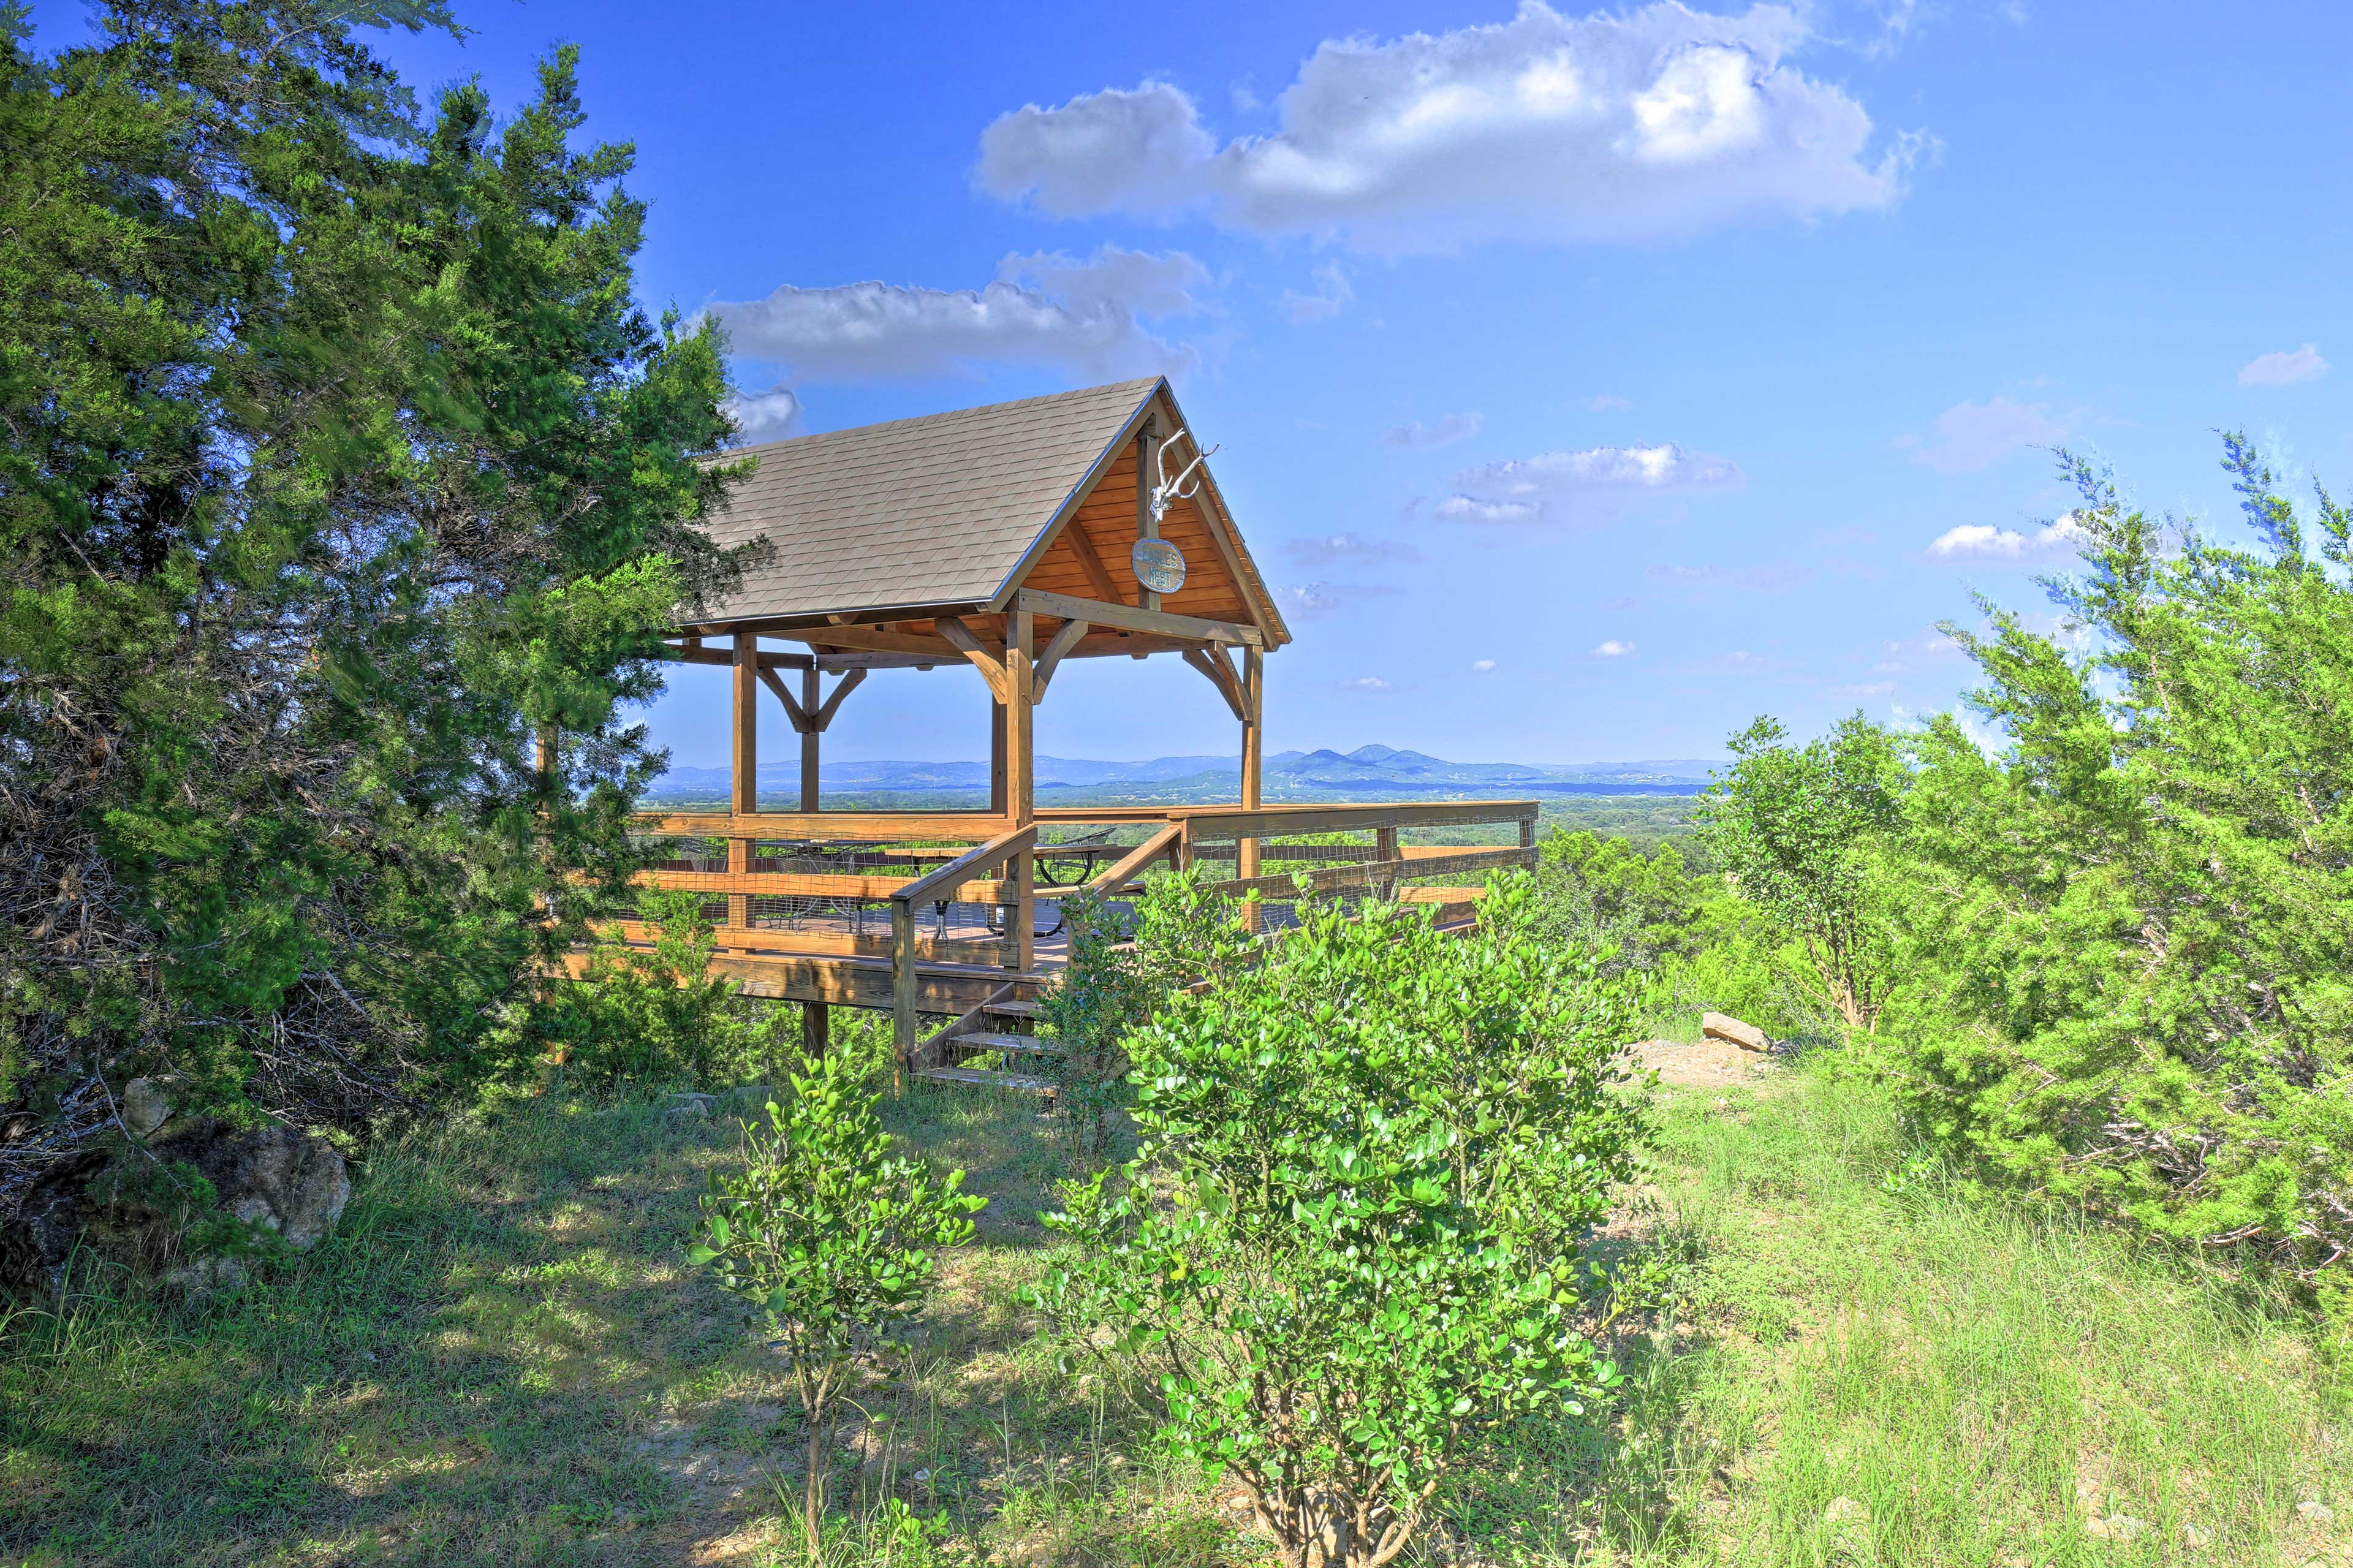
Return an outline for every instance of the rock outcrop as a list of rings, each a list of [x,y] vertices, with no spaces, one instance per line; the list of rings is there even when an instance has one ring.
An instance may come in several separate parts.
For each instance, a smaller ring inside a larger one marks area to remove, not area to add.
[[[1729,1016],[1708,1011],[1703,1015],[1703,1033],[1705,1037],[1727,1042],[1751,1051],[1769,1054],[1772,1047],[1771,1039],[1764,1031]]]

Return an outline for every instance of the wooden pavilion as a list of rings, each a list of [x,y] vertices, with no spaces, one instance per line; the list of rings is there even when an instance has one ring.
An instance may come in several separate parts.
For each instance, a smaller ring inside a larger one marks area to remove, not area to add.
[[[1368,845],[1320,844],[1303,862],[1322,889],[1425,899],[1466,910],[1477,889],[1415,887],[1415,879],[1533,858],[1534,802],[1261,807],[1265,658],[1292,637],[1166,381],[1153,377],[750,447],[758,468],[708,525],[720,543],[769,545],[733,595],[678,633],[673,657],[733,672],[732,794],[728,811],[648,814],[647,834],[725,841],[725,862],[683,855],[643,879],[726,900],[712,966],[754,994],[803,1002],[809,1045],[821,1049],[831,1005],[890,1007],[902,1063],[929,1077],[1037,1088],[1035,1078],[969,1066],[1042,1049],[1020,1027],[1060,955],[1039,945],[1035,906],[1070,889],[1039,883],[1040,863],[1085,864],[1092,886],[1116,893],[1155,860],[1233,859],[1232,892],[1295,897],[1292,875],[1261,876],[1262,840],[1300,834],[1370,833]],[[1240,727],[1239,805],[1038,809],[1032,716],[1067,659],[1176,653],[1203,676]],[[972,668],[991,696],[990,802],[984,810],[911,812],[824,811],[818,784],[823,734],[871,670]],[[762,811],[755,770],[764,691],[800,741],[797,810]],[[1400,847],[1399,829],[1461,823],[1517,823],[1515,845]],[[1142,844],[1065,846],[1039,833],[1138,831]],[[953,910],[983,911],[960,935]],[[951,1020],[920,1038],[923,1014]]]

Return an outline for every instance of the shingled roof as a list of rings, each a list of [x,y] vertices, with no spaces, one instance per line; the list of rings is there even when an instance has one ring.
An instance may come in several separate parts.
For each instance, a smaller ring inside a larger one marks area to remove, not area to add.
[[[1165,381],[1146,378],[784,440],[730,454],[757,458],[757,469],[704,524],[716,542],[733,547],[765,536],[776,545],[770,563],[748,571],[740,589],[701,617],[703,625],[942,606],[986,605],[1008,591],[1045,535],[1066,519],[1121,453],[1155,395],[1167,398]],[[1247,568],[1250,594],[1271,609],[1254,568]]]

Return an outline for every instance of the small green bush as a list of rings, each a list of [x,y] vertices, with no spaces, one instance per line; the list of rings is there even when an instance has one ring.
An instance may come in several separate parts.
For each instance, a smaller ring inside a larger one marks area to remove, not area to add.
[[[935,1277],[939,1251],[971,1240],[973,1215],[987,1200],[961,1194],[962,1170],[936,1178],[921,1160],[892,1156],[863,1067],[848,1054],[829,1055],[793,1076],[782,1099],[766,1105],[766,1124],[747,1127],[742,1165],[734,1173],[712,1173],[699,1243],[687,1254],[690,1264],[712,1268],[725,1289],[760,1312],[790,1365],[807,1426],[803,1500],[803,1534],[812,1560],[820,1555],[827,1459],[826,1427],[860,1356],[878,1348],[884,1335],[919,1310]]]
[[[569,988],[562,1005],[543,1010],[554,1060],[566,1075],[591,1088],[695,1086],[715,1087],[780,1076],[799,1056],[797,1011],[744,998],[732,982],[708,973],[716,941],[699,893],[643,889],[637,894],[643,921],[658,933],[650,950],[601,938],[593,949],[581,984]]]
[[[1141,1144],[1133,1163],[1066,1187],[1066,1207],[1047,1224],[1073,1243],[1036,1294],[1050,1317],[1127,1369],[1179,1456],[1240,1479],[1288,1558],[1376,1568],[1406,1549],[1446,1476],[1514,1420],[1542,1411],[1592,1415],[1619,1374],[1577,1331],[1579,1238],[1631,1170],[1641,1104],[1613,1090],[1615,1054],[1637,1009],[1635,986],[1541,939],[1533,885],[1521,874],[1497,881],[1471,935],[1440,935],[1423,911],[1375,902],[1353,921],[1337,906],[1309,901],[1264,963],[1236,968],[1201,993],[1178,994],[1129,1039]]]
[[[1146,879],[1147,896],[1123,916],[1098,894],[1084,893],[1066,902],[1071,937],[1068,965],[1039,1003],[1041,1032],[1055,1041],[1062,1054],[1049,1060],[1057,1082],[1060,1123],[1081,1156],[1100,1157],[1108,1152],[1118,1118],[1129,1099],[1125,1039],[1150,1019],[1176,991],[1204,980],[1214,980],[1253,959],[1254,941],[1233,902],[1208,891],[1216,876],[1205,867],[1186,874],[1159,873]]]

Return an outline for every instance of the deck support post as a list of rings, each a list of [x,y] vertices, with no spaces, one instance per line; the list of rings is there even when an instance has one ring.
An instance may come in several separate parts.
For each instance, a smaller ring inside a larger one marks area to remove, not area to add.
[[[821,707],[819,694],[820,676],[813,659],[808,668],[802,672],[802,708],[813,721],[802,731],[800,737],[800,810],[805,813],[817,813],[820,808],[819,764],[822,727],[814,721]]]
[[[830,1005],[822,1002],[803,1002],[802,1006],[802,1031],[801,1047],[804,1058],[810,1063],[825,1058],[828,1050]]]
[[[1006,721],[1008,812],[1014,826],[1026,826],[1035,819],[1034,758],[1034,615],[1020,609],[1006,614],[1005,627],[1007,689],[1002,706]],[[1026,851],[1012,859],[1008,868],[1015,893],[1009,919],[1013,968],[1027,973],[1034,965],[1034,854]]]
[[[1257,811],[1261,805],[1263,747],[1262,723],[1264,672],[1262,648],[1246,646],[1243,651],[1241,679],[1244,711],[1242,725],[1240,799],[1244,811]],[[1240,837],[1237,845],[1237,878],[1246,880],[1261,875],[1260,842],[1255,836]],[[1243,918],[1245,928],[1254,931],[1260,927],[1260,904],[1254,900],[1245,903]]]
[[[1008,790],[1008,711],[1004,702],[993,702],[990,738],[990,807],[992,814],[1002,817],[1009,815]]]
[[[893,1056],[898,1071],[902,1074],[912,1067],[917,1042],[917,1003],[918,994],[916,915],[913,903],[902,898],[892,901]]]
[[[731,755],[731,811],[739,816],[757,813],[756,756],[757,709],[759,689],[758,638],[755,633],[738,632],[733,639],[732,742]],[[728,841],[728,870],[740,875],[751,869],[752,839],[732,836]],[[730,893],[727,899],[726,927],[739,931],[750,927],[748,896]]]

